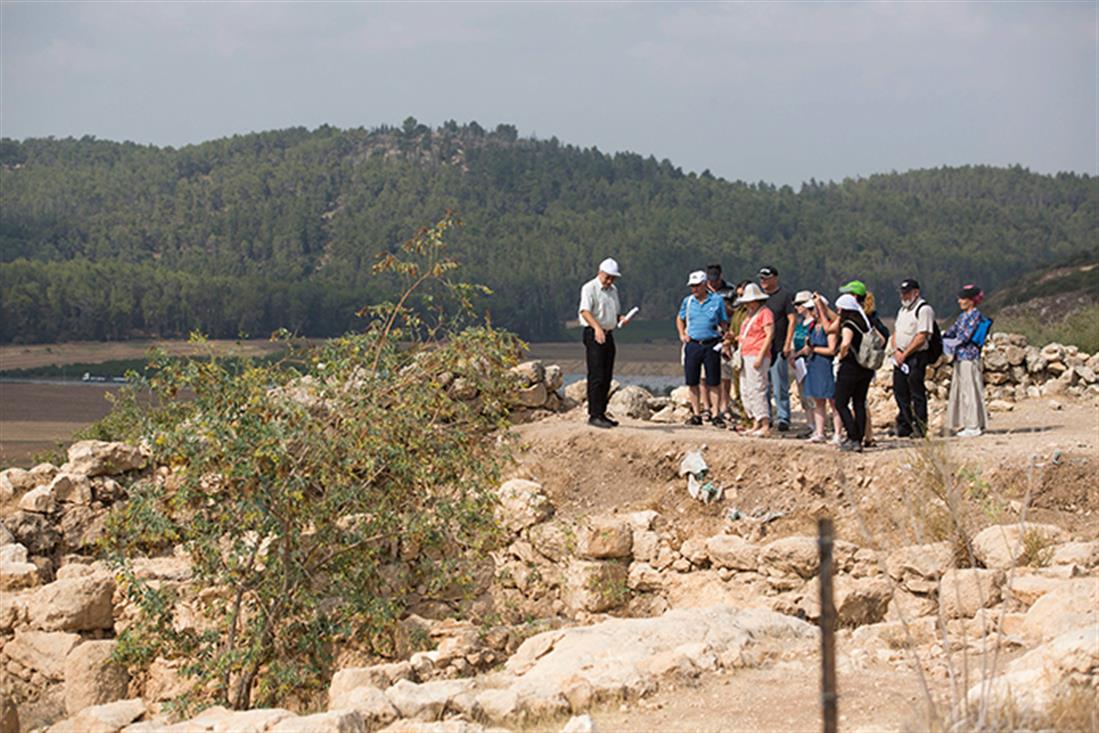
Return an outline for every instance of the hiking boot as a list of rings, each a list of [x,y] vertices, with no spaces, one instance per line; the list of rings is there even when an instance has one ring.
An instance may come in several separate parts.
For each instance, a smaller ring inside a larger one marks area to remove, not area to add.
[[[699,426],[703,424],[702,417],[699,415],[693,415],[684,423],[689,426]]]
[[[616,420],[612,418],[605,413],[601,417],[613,427],[618,427],[620,423]]]
[[[601,416],[599,416],[589,418],[588,423],[590,426],[603,429],[609,429],[616,426]]]

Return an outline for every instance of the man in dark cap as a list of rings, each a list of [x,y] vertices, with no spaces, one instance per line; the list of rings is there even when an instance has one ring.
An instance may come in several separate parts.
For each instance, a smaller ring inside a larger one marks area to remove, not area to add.
[[[898,415],[896,421],[896,434],[900,437],[921,437],[925,436],[928,419],[927,394],[925,382],[926,370],[929,364],[929,348],[935,326],[935,314],[932,306],[921,298],[919,282],[910,278],[902,281],[899,286],[901,305],[896,320],[892,338],[893,370],[892,381],[895,400],[898,407]]]
[[[765,304],[772,312],[774,319],[774,331],[771,349],[772,362],[769,372],[772,399],[771,414],[772,422],[780,432],[788,431],[791,417],[789,394],[789,368],[788,361],[793,351],[792,341],[795,329],[796,313],[793,294],[779,286],[778,271],[774,266],[764,266],[759,272],[759,282],[768,299]]]

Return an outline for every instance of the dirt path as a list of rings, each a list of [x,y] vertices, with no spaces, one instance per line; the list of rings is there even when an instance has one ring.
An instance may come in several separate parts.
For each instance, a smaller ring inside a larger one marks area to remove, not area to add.
[[[760,669],[739,669],[727,674],[706,675],[695,682],[669,686],[643,701],[600,709],[591,714],[602,733],[771,733],[813,732],[821,729],[819,670],[803,661],[791,661]],[[882,665],[870,669],[838,674],[840,730],[849,731],[893,731],[905,729],[926,730],[926,706],[912,672]],[[539,733],[560,730],[556,727],[534,728]]]

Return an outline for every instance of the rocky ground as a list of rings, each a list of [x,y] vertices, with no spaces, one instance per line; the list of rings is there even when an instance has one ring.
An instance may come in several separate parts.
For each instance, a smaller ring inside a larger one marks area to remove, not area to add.
[[[510,444],[516,465],[499,489],[499,518],[511,537],[490,559],[492,575],[472,620],[448,619],[445,609],[423,608],[407,619],[434,647],[396,660],[346,658],[319,709],[209,710],[186,722],[171,721],[165,704],[187,687],[176,660],[159,659],[135,678],[110,661],[117,634],[133,613],[117,577],[94,555],[104,519],[132,479],[162,475],[136,447],[89,442],[73,445],[66,464],[0,472],[0,603],[1,731],[247,731],[284,733],[399,731],[658,731],[806,730],[819,728],[817,517],[836,521],[836,597],[841,727],[850,730],[901,730],[954,720],[961,728],[1094,730],[1099,686],[1099,493],[1093,487],[1099,453],[1099,414],[1084,375],[1075,374],[1051,394],[1015,392],[981,439],[916,443],[883,437],[880,447],[858,456],[784,437],[760,441],[715,428],[693,428],[627,415],[632,398],[614,403],[624,425],[609,432],[587,427],[583,410],[567,398],[553,399],[560,371],[527,364],[523,402],[528,409]],[[680,464],[697,450],[722,498],[705,504],[690,497]],[[162,583],[187,584],[191,574],[185,553],[137,562],[135,570]]]

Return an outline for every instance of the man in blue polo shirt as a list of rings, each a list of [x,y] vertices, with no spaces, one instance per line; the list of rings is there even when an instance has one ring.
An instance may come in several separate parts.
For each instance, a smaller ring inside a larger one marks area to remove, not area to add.
[[[690,273],[688,284],[692,293],[683,300],[676,319],[676,324],[683,347],[685,382],[689,389],[689,397],[692,409],[692,415],[687,424],[692,425],[702,425],[703,415],[700,406],[700,380],[702,367],[705,366],[705,378],[709,405],[718,405],[721,376],[721,351],[715,351],[714,346],[719,344],[728,321],[723,297],[708,290],[706,272],[701,270]],[[715,426],[724,427],[724,421],[720,415],[714,415],[710,419]]]

